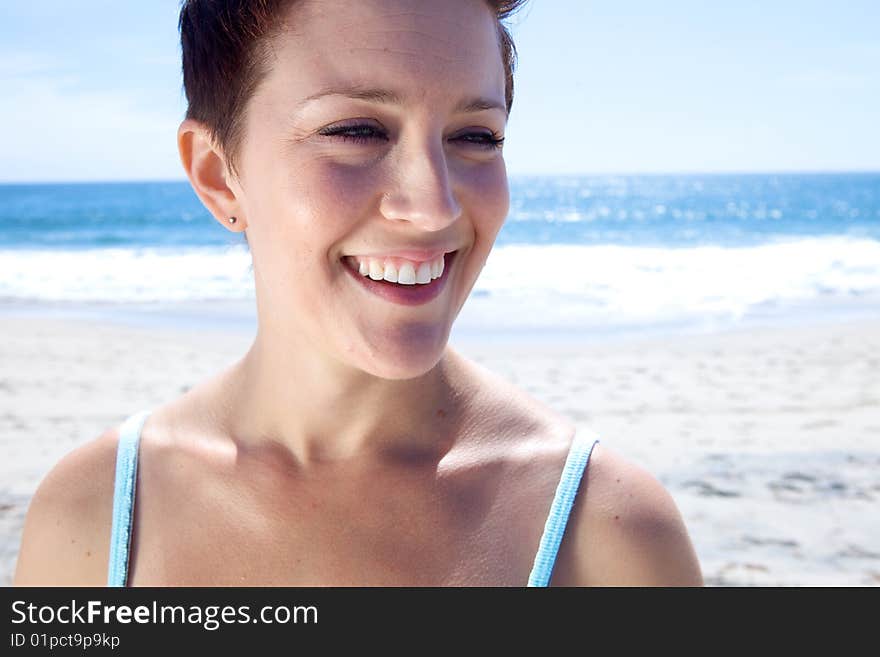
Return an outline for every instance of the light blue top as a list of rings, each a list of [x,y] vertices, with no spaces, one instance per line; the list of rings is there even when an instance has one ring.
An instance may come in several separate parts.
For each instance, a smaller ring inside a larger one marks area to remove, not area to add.
[[[125,587],[128,579],[128,566],[137,473],[138,447],[141,430],[150,411],[142,410],[128,417],[121,426],[117,453],[113,505],[108,574],[108,587]]]
[[[586,471],[593,448],[600,441],[588,432],[580,432],[575,434],[561,475],[539,545],[527,586],[532,587],[545,587],[549,585],[558,550],[561,543],[572,507],[582,479]]]
[[[121,426],[117,453],[108,575],[108,587],[125,587],[128,580],[128,567],[136,487],[138,448],[141,430],[150,411],[143,410],[129,416]],[[592,434],[576,434],[571,445],[550,509],[528,581],[527,587],[545,587],[549,584],[557,554],[580,483],[586,471],[593,448],[599,441]]]

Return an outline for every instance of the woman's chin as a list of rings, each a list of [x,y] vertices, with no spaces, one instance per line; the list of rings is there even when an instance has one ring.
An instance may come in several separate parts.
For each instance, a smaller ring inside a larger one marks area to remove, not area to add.
[[[448,331],[440,331],[440,327],[433,325],[427,328],[410,326],[396,330],[393,335],[388,332],[379,339],[372,342],[363,359],[362,369],[376,377],[391,380],[406,380],[420,377],[432,370],[443,357],[448,341]]]

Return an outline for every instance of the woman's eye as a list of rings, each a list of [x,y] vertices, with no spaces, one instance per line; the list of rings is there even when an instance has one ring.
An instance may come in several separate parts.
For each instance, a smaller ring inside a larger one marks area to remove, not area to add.
[[[334,127],[321,130],[318,134],[324,136],[341,138],[344,142],[366,143],[376,139],[387,140],[387,135],[371,126],[362,124],[351,126]],[[491,133],[474,132],[465,134],[455,138],[456,141],[463,141],[474,144],[479,148],[492,149],[502,148],[504,138]]]
[[[477,141],[473,142],[482,147],[490,149],[500,149],[502,146],[504,141],[504,137],[499,137],[492,133],[467,133],[456,139],[464,139],[469,141],[472,137],[477,139]]]
[[[376,138],[380,134],[382,139],[387,139],[384,134],[367,125],[350,126],[334,127],[322,130],[317,133],[323,136],[338,137],[347,142],[364,143]]]

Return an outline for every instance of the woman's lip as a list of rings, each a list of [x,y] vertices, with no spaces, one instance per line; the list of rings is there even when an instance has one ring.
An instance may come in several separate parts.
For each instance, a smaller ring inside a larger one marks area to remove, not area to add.
[[[348,254],[350,255],[342,256],[341,260],[348,268],[360,275],[359,270],[359,264],[357,258],[374,258],[379,259],[383,256],[357,256]],[[444,270],[459,250],[454,251],[441,253],[444,259]],[[421,262],[429,262],[429,260],[425,260]],[[385,256],[389,258],[393,256]]]
[[[447,282],[454,259],[458,252],[454,251],[444,255],[444,270],[440,277],[426,284],[401,285],[382,280],[377,281],[367,276],[361,275],[358,270],[353,267],[354,258],[348,257],[343,257],[343,266],[356,280],[366,290],[384,299],[400,305],[410,306],[421,305],[427,303],[441,294]]]
[[[406,249],[388,252],[384,252],[380,254],[348,254],[348,257],[357,258],[373,258],[377,259],[388,258],[395,258],[411,260],[415,262],[427,262],[433,260],[442,255],[453,253],[458,249],[435,249],[431,250],[421,249]]]

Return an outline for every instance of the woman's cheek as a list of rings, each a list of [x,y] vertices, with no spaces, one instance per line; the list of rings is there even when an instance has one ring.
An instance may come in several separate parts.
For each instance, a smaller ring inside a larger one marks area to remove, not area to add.
[[[344,225],[352,221],[378,211],[378,200],[381,195],[381,176],[376,167],[342,164],[338,162],[330,163],[316,162],[309,178],[309,186],[302,192],[306,198],[311,197],[316,199],[316,204],[325,216],[328,225]]]
[[[495,234],[501,228],[509,211],[510,204],[508,180],[503,159],[499,157],[495,160],[482,166],[471,168],[467,173],[461,188],[466,196],[460,200],[465,205],[465,211],[469,213],[476,225],[475,229]]]

